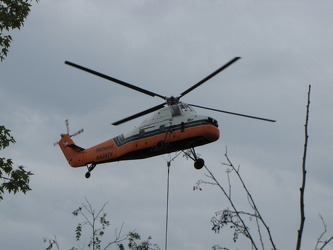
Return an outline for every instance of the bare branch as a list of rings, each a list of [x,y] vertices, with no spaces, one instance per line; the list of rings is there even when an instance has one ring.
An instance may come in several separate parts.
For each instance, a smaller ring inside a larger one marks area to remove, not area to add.
[[[333,234],[329,239],[325,240],[322,240],[323,236],[327,233],[327,226],[322,216],[320,214],[319,217],[320,217],[324,227],[324,231],[322,233],[319,237],[317,241],[317,243],[315,247],[315,250],[320,250],[324,249],[324,248],[333,238]],[[319,245],[322,244],[322,245],[319,249]]]
[[[124,225],[123,223],[118,233],[116,228],[115,231],[115,240],[107,244],[103,250],[105,250],[110,247],[110,246],[114,244],[118,244],[128,239],[129,237],[129,235],[127,234],[123,235],[122,233],[123,225]]]
[[[234,229],[238,230],[251,241],[252,248],[256,249],[257,250],[258,248],[255,243],[255,242],[244,221],[240,215],[240,212],[239,212],[231,198],[223,187],[218,181],[213,174],[208,168],[205,164],[204,168],[205,167],[209,174],[216,184],[221,190],[224,194],[228,200],[233,209],[236,216],[240,223],[241,224],[233,224],[237,227]]]
[[[308,135],[308,123],[309,115],[310,99],[311,85],[309,85],[308,92],[308,99],[307,103],[306,110],[305,133],[305,138],[303,155],[302,166],[302,185],[300,189],[300,226],[298,232],[297,242],[296,246],[296,250],[300,250],[301,249],[301,245],[303,232],[305,220],[304,199],[305,188],[306,180],[306,157],[307,153]]]
[[[225,156],[228,162],[228,164],[236,174],[242,184],[245,191],[249,200],[249,203],[254,211],[255,211],[255,214],[257,214],[256,218],[258,218],[264,226],[265,227],[267,232],[273,249],[275,250],[276,248],[274,241],[269,228],[268,226],[261,215],[253,199],[251,194],[248,189],[239,172],[239,166],[238,169],[236,169],[230,160],[227,154],[225,154]],[[261,242],[262,244],[261,232],[259,227],[258,226],[258,231]]]
[[[329,239],[324,241],[323,243],[325,243],[323,245],[319,250],[325,249],[324,248],[332,239],[333,241],[333,234]]]
[[[317,250],[319,245],[322,241],[321,240],[324,235],[327,231],[327,227],[322,216],[319,214],[320,219],[321,218],[324,228],[324,230],[318,238],[315,248],[315,250]]]

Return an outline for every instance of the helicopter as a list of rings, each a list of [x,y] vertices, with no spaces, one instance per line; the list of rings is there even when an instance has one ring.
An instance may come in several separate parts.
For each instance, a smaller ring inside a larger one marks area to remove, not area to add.
[[[84,177],[89,178],[93,169],[99,164],[128,160],[134,160],[143,159],[169,153],[182,151],[193,160],[195,169],[200,169],[205,165],[204,160],[197,155],[195,151],[196,147],[217,141],[220,135],[217,120],[211,117],[197,113],[193,108],[198,108],[255,119],[271,122],[275,122],[275,120],[253,116],[181,102],[180,99],[240,59],[240,57],[235,57],[212,73],[177,96],[167,97],[120,80],[93,70],[68,61],[64,63],[68,65],[113,82],[128,88],[152,97],[159,97],[165,101],[158,105],[113,123],[111,124],[116,126],[148,114],[153,113],[138,126],[126,133],[124,133],[113,138],[86,149],[76,145],[72,139],[72,137],[83,132],[83,129],[74,134],[70,135],[69,130],[68,119],[66,123],[67,134],[61,134],[61,139],[57,143],[60,147],[69,165],[74,168],[87,166],[87,171]]]

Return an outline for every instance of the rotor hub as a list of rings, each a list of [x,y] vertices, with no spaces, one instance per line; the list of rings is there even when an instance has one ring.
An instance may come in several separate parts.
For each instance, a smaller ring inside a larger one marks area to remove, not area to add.
[[[177,97],[172,96],[168,98],[166,98],[166,102],[168,106],[175,105],[179,103],[179,98]]]

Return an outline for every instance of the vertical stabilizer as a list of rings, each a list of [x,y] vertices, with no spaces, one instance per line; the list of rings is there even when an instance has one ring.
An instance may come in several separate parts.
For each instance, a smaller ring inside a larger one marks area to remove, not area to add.
[[[83,155],[83,153],[84,149],[76,145],[75,144],[71,138],[69,134],[62,134],[61,137],[62,137],[60,141],[58,143],[64,155],[70,166],[75,167],[77,167],[84,166]]]

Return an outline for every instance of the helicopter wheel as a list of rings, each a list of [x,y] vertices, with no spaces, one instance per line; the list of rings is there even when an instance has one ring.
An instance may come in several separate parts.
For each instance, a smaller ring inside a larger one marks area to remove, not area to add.
[[[195,169],[200,170],[204,165],[204,160],[202,158],[198,158],[194,163],[194,165]]]
[[[90,172],[97,166],[95,165],[97,164],[93,163],[89,166],[87,164],[87,167],[88,171],[85,175],[86,178],[90,178],[91,174]]]

